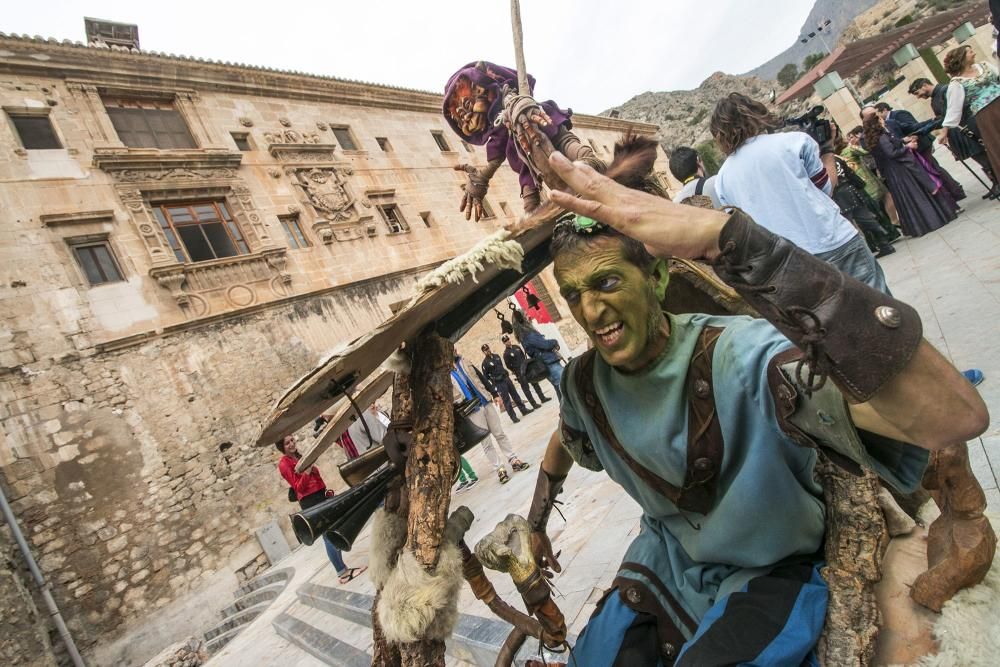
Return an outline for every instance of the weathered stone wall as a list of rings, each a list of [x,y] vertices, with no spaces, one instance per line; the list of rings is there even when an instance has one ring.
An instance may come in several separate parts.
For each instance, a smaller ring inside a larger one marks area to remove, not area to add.
[[[389,311],[378,304],[379,296],[400,299],[410,286],[403,278],[295,303],[92,356],[36,364],[0,379],[0,398],[12,411],[5,421],[5,448],[18,457],[4,470],[10,482],[12,504],[38,554],[40,567],[53,580],[69,614],[83,615],[91,638],[115,629],[122,618],[133,618],[175,598],[203,573],[227,565],[226,558],[235,546],[252,538],[252,528],[287,513],[284,489],[275,469],[275,451],[249,446],[261,417],[283,390],[338,342],[379,322]]]
[[[56,663],[48,637],[50,630],[46,615],[40,614],[32,594],[34,586],[22,557],[7,528],[3,526],[0,530],[0,629],[0,665],[22,665],[26,667],[53,667]]]
[[[276,451],[250,447],[260,419],[280,394],[331,349],[364,333],[389,316],[393,305],[408,298],[421,273],[466,249],[522,212],[516,176],[504,167],[493,181],[488,200],[497,217],[475,223],[458,213],[462,176],[452,168],[462,162],[483,163],[484,150],[464,146],[443,122],[436,94],[143,54],[130,54],[0,36],[0,107],[48,115],[63,149],[24,150],[10,123],[0,122],[0,474],[22,527],[81,648],[102,663],[128,664],[198,630],[191,626],[237,583],[237,571],[259,554],[252,529],[288,513],[285,486],[275,471]],[[225,201],[250,246],[247,255],[199,263],[176,261],[151,213],[158,201]],[[104,96],[167,98],[181,112],[198,148],[178,150],[130,149],[120,141],[104,107]],[[70,245],[81,238],[107,240],[125,280],[89,286]],[[36,654],[28,620],[34,612],[6,593],[18,580],[0,572],[5,614],[20,620],[1,649],[24,660]],[[608,160],[615,139],[633,123],[580,116],[575,127]],[[277,217],[296,214],[310,246],[293,248]],[[392,234],[376,208],[379,203],[395,203],[410,229]],[[305,177],[314,168],[345,186],[315,189]],[[333,126],[349,126],[358,147],[345,151],[333,135]],[[247,133],[251,151],[237,151],[233,132]],[[441,130],[453,150],[440,151],[431,133]],[[382,151],[377,137],[387,138],[392,150]]]

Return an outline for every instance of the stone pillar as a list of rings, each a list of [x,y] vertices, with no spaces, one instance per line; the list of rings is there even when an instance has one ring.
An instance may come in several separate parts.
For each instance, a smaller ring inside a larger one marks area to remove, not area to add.
[[[821,100],[821,104],[826,107],[828,116],[838,124],[844,134],[856,125],[860,124],[860,106],[847,86],[836,71],[829,73],[817,80],[814,86],[815,95]]]
[[[967,22],[958,27],[952,34],[958,45],[971,47],[976,53],[978,62],[995,63],[993,52],[995,45],[992,36],[991,23],[986,24],[977,29],[971,23]],[[944,54],[940,56],[943,60]]]
[[[936,77],[913,44],[907,43],[893,54],[893,60],[897,67],[896,77],[903,77],[902,81],[881,97],[881,101],[886,102],[895,109],[904,109],[911,112],[919,120],[930,118],[933,114],[928,101],[918,99],[908,92],[910,83],[917,78],[927,78],[932,82],[936,82]]]

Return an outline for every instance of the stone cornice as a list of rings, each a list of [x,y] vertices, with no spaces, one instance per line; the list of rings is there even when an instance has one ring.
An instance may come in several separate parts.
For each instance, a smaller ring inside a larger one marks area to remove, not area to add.
[[[176,150],[113,148],[99,148],[94,151],[93,166],[109,172],[136,171],[164,171],[172,169],[198,170],[203,169],[237,169],[242,161],[242,153],[225,150],[202,149]]]
[[[316,75],[149,52],[135,53],[89,47],[79,43],[6,35],[0,32],[0,50],[13,53],[0,59],[0,72],[66,79],[107,88],[144,86],[157,90],[184,89],[305,100],[358,106],[440,113],[441,95],[437,93]],[[630,128],[642,134],[654,134],[659,128],[651,124],[577,114],[573,118],[574,123],[585,128],[623,131]]]
[[[41,214],[39,218],[43,225],[47,227],[51,227],[63,225],[73,225],[97,223],[113,222],[114,218],[114,212],[110,209],[106,210],[60,213],[53,213]]]

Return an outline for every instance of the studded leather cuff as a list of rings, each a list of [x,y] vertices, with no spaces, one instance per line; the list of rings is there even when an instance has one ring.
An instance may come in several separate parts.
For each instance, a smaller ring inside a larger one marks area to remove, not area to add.
[[[545,532],[548,519],[554,505],[556,497],[561,491],[565,476],[557,477],[551,476],[539,465],[539,473],[530,509],[527,518],[530,529],[534,532]]]
[[[796,381],[806,392],[820,389],[828,375],[852,402],[866,402],[906,366],[916,351],[922,338],[922,324],[916,311],[910,306],[848,276],[831,264],[809,254],[785,239],[759,226],[741,210],[733,209],[729,220],[720,232],[719,245],[721,253],[715,264],[717,274],[805,354],[795,369]]]

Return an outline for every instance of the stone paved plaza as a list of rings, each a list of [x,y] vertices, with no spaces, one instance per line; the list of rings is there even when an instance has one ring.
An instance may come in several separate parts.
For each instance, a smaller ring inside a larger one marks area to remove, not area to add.
[[[958,220],[937,233],[896,244],[899,252],[882,260],[893,293],[917,307],[923,317],[926,337],[961,368],[979,367],[988,379],[979,387],[994,416],[988,432],[970,444],[971,462],[994,510],[1000,508],[997,479],[1000,475],[1000,342],[996,337],[1000,316],[1000,204],[980,200],[983,189],[964,168],[939,153],[939,158],[966,187],[970,195]],[[603,475],[576,467],[566,482],[563,509],[567,522],[553,514],[550,534],[565,571],[554,582],[571,632],[580,632],[603,590],[609,585],[626,548],[638,530],[639,507]],[[326,664],[275,634],[271,621],[285,611],[361,650],[371,652],[370,630],[305,606],[295,598],[295,589],[306,581],[333,587],[339,586],[321,546],[297,549],[281,566],[295,568],[295,577],[282,594],[253,624],[212,659],[213,667],[234,667],[250,664],[300,666]],[[548,437],[557,420],[556,402],[551,402],[515,426],[503,418],[518,453],[533,464],[532,470],[514,475],[509,484],[501,486],[478,449],[468,458],[482,479],[475,488],[454,496],[453,505],[466,504],[477,516],[466,542],[473,544],[509,512],[527,513],[537,468]],[[360,565],[367,561],[368,530],[345,557],[349,565]],[[490,612],[464,588],[460,604],[461,612],[486,617]],[[512,584],[491,573],[499,593],[510,602],[516,599]],[[355,592],[375,594],[365,575],[341,588]],[[451,659],[449,664],[465,664]]]

